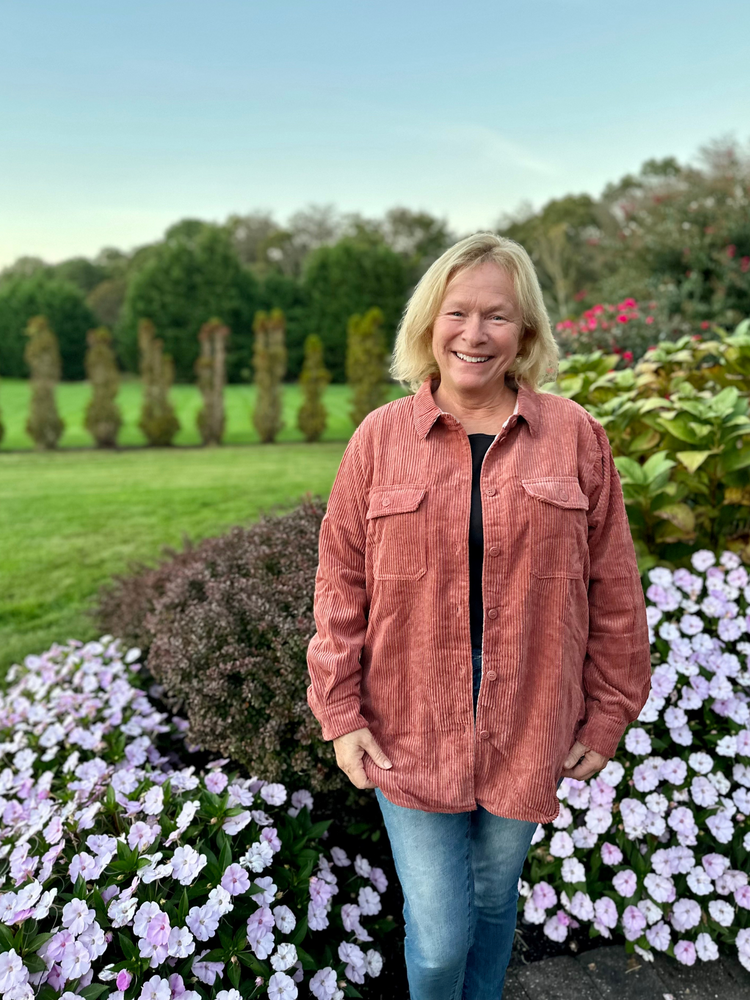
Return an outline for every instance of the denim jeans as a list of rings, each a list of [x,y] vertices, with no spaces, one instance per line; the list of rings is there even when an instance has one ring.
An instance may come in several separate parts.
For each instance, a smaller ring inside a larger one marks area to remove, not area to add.
[[[517,918],[518,882],[537,823],[495,816],[478,804],[476,810],[453,814],[421,811],[392,804],[377,787],[375,793],[386,825],[396,869],[404,897],[405,955],[411,1000],[500,1000],[512,947]],[[475,712],[481,674],[481,650],[472,649]]]

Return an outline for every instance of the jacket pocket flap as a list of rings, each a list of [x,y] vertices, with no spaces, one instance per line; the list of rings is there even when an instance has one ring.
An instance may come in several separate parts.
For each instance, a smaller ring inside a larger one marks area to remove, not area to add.
[[[576,477],[546,477],[537,479],[525,479],[521,481],[524,489],[530,496],[559,507],[588,510],[589,502]]]
[[[377,488],[370,493],[368,512],[366,516],[369,519],[388,514],[402,513],[416,510],[426,494],[426,488],[413,485],[396,485]]]

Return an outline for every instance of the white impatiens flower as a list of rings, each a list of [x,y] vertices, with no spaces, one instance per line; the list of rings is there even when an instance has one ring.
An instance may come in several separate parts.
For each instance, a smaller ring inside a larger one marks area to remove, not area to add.
[[[176,849],[171,860],[171,872],[181,885],[188,885],[193,881],[208,862],[206,855],[200,854],[188,844]]]
[[[627,732],[625,738],[625,746],[628,752],[638,756],[642,756],[650,753],[652,749],[651,739],[646,730],[640,727],[631,727]]]
[[[715,806],[718,801],[718,792],[708,778],[701,775],[699,775],[693,778],[690,786],[690,790],[693,801],[698,805],[704,808],[709,808]]]
[[[734,907],[724,900],[711,900],[708,904],[708,908],[711,918],[722,926],[728,927],[732,925],[734,919],[735,911]]]
[[[618,894],[624,898],[628,898],[632,896],[636,890],[637,886],[637,878],[634,872],[628,868],[615,874],[612,881],[613,887]]]
[[[368,974],[372,977],[377,977],[382,970],[383,964],[383,959],[381,954],[374,949],[369,949],[365,955],[365,968]]]
[[[737,752],[735,736],[730,734],[723,737],[719,740],[716,746],[716,753],[721,756],[730,757],[735,757]]]
[[[280,943],[277,947],[276,952],[270,957],[270,964],[276,971],[283,972],[292,967],[297,960],[297,953],[295,945],[290,943]]]
[[[713,882],[703,866],[696,866],[687,874],[687,883],[692,892],[698,895],[707,895],[713,892]]]
[[[287,906],[282,904],[273,908],[273,914],[276,926],[282,933],[287,934],[291,933],[294,929],[296,925],[296,918],[292,910]]]
[[[565,831],[557,831],[550,840],[549,853],[555,857],[566,858],[573,854],[575,849],[575,845],[570,835]]]
[[[280,806],[286,801],[287,793],[285,786],[279,783],[267,783],[260,789],[259,794],[269,805],[276,806]]]
[[[726,812],[722,811],[709,816],[706,820],[706,824],[714,837],[719,843],[725,844],[730,842],[734,834],[734,824],[729,816]]]
[[[195,941],[189,930],[185,927],[172,927],[169,934],[168,945],[167,944],[168,955],[179,958],[184,958],[193,953],[195,949]]]
[[[610,810],[600,806],[596,806],[589,809],[585,815],[585,824],[588,829],[594,833],[599,834],[606,833],[612,823],[612,814]]]
[[[171,987],[168,979],[155,975],[144,983],[140,994],[138,1000],[170,1000],[171,996]]]
[[[586,871],[582,863],[577,859],[573,857],[567,857],[562,861],[561,873],[563,881],[569,883],[580,883],[585,882],[586,876]]]
[[[694,900],[687,898],[681,898],[676,901],[672,907],[671,922],[674,929],[681,933],[697,926],[700,921],[701,915],[701,909],[698,903]]]
[[[648,892],[657,903],[669,903],[675,900],[676,894],[675,886],[671,877],[650,873],[644,878],[644,884]]]
[[[617,786],[624,776],[625,772],[623,765],[611,758],[606,766],[599,772],[598,777],[607,784],[613,787]]]
[[[651,925],[662,919],[663,913],[660,907],[649,898],[644,898],[636,904],[646,918],[649,925]]]
[[[708,933],[702,932],[696,937],[695,946],[698,957],[701,961],[712,961],[719,959],[719,950],[717,944],[712,939]]]
[[[268,997],[272,1000],[295,1000],[298,996],[298,989],[293,979],[283,972],[275,972],[270,978],[268,982]]]
[[[164,805],[164,795],[162,787],[157,785],[149,788],[144,797],[143,804],[143,811],[148,815],[158,816],[163,811]]]
[[[709,754],[702,752],[691,753],[688,759],[689,766],[698,773],[704,775],[709,773],[713,767],[713,761]]]

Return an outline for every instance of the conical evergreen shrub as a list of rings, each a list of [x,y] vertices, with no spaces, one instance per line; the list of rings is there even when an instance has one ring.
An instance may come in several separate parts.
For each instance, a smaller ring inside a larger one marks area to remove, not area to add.
[[[263,443],[271,443],[284,426],[281,415],[282,411],[282,381],[287,365],[287,352],[285,342],[285,314],[279,309],[275,309],[268,313],[261,311],[256,313],[254,323],[255,342],[253,360],[256,391],[256,400],[253,415],[253,423]]]
[[[375,306],[363,315],[356,314],[350,317],[347,329],[347,343],[346,368],[347,382],[352,390],[352,405],[349,412],[353,422],[357,427],[369,412],[386,402],[387,390],[385,375],[386,346],[382,330],[383,312]]]
[[[110,332],[105,325],[89,331],[87,338],[88,348],[85,358],[85,369],[93,391],[85,412],[85,427],[92,435],[98,447],[115,447],[122,422],[122,415],[115,401],[119,388],[119,375]]]
[[[58,413],[55,396],[55,390],[61,376],[61,358],[57,339],[44,316],[35,316],[30,319],[25,330],[28,341],[25,348],[24,357],[31,374],[31,406],[25,429],[38,448],[47,450],[56,448],[64,429],[64,423]]]
[[[155,326],[149,319],[141,319],[138,325],[138,338],[143,397],[139,426],[151,446],[169,446],[181,427],[168,396],[170,388],[174,380],[174,367],[171,357],[163,353],[163,341],[155,337]]]
[[[304,400],[297,414],[297,424],[308,442],[318,441],[325,430],[327,423],[327,410],[322,400],[322,396],[326,386],[331,380],[331,374],[325,367],[323,359],[323,345],[320,337],[312,333],[305,339],[304,350],[304,360],[299,382]]]
[[[225,428],[224,389],[226,381],[226,340],[230,331],[218,318],[213,318],[202,325],[198,337],[200,344],[200,354],[195,364],[198,385],[203,398],[203,406],[197,416],[197,424],[203,445],[220,445]]]

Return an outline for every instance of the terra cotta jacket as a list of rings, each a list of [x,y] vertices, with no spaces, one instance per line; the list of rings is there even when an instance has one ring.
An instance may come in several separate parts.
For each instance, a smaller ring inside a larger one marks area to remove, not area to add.
[[[397,805],[437,812],[469,811],[479,804],[498,816],[549,823],[559,813],[556,787],[567,753],[575,740],[612,758],[628,723],[638,716],[650,689],[650,652],[645,602],[619,480],[604,427],[576,402],[519,384],[517,412],[489,446],[481,470],[483,531],[483,672],[474,722],[469,604],[469,526],[472,472],[471,446],[461,421],[438,407],[431,394],[437,383],[427,379],[416,393],[377,408],[358,426],[344,453],[321,525],[314,603],[316,632],[308,646],[308,701],[327,741],[367,726],[393,765],[383,770],[364,754],[365,774]]]

